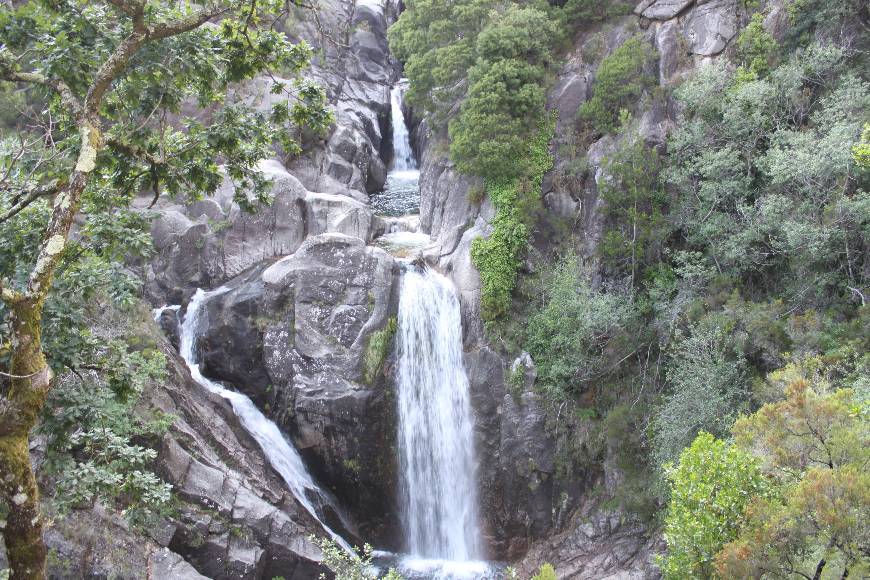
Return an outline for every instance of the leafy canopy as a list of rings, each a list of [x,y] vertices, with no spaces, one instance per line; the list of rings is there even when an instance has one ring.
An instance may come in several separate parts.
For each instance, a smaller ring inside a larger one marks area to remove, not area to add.
[[[556,29],[547,12],[537,8],[512,5],[504,13],[494,17],[477,38],[477,61],[468,72],[469,91],[458,116],[450,122],[450,153],[460,171],[492,180],[505,180],[521,175],[528,166],[526,153],[531,135],[535,134],[543,117],[546,98],[544,80],[550,56],[551,43],[556,34]]]
[[[658,560],[663,574],[666,579],[709,578],[713,576],[715,555],[727,541],[735,537],[744,517],[745,508],[752,497],[771,494],[756,458],[734,446],[703,432],[681,453],[678,465],[666,471],[672,494],[665,519],[664,534],[668,547],[667,556]]]
[[[853,388],[842,388],[840,371],[819,357],[808,357],[796,361],[768,377],[772,385],[785,385],[780,400],[762,406],[756,413],[740,418],[733,427],[734,444],[713,439],[709,434],[701,434],[681,456],[679,466],[668,472],[672,490],[666,522],[667,555],[662,561],[666,577],[681,577],[680,570],[692,571],[693,577],[808,577],[866,575],[870,561],[867,541],[870,536],[870,478],[865,467],[870,459],[870,436],[867,400],[859,398]],[[866,360],[858,360],[859,368],[866,370]],[[715,488],[705,488],[702,482],[709,482]]]

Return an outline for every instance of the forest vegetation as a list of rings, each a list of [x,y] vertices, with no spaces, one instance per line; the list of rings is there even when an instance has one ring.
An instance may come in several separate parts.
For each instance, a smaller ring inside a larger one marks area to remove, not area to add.
[[[592,82],[592,96],[578,108],[574,125],[579,141],[614,135],[619,146],[601,165],[608,178],[598,183],[606,225],[594,256],[579,256],[569,237],[542,253],[530,247],[547,215],[541,211],[541,180],[552,132],[544,102],[565,37],[632,8],[617,2],[493,2],[469,0],[451,3],[412,1],[390,33],[393,49],[406,64],[414,104],[445,118],[450,128],[450,156],[460,170],[482,178],[496,214],[489,237],[475,240],[471,256],[482,280],[481,310],[491,341],[513,357],[527,350],[537,367],[536,390],[550,402],[552,430],[561,449],[560,477],[571,478],[614,448],[626,478],[615,502],[662,525],[669,550],[659,561],[665,577],[785,577],[867,573],[870,554],[868,448],[870,224],[870,170],[866,155],[870,133],[866,8],[849,0],[788,2],[789,30],[780,42],[765,30],[759,3],[746,3],[751,15],[726,56],[698,70],[669,90],[656,86],[655,49],[640,33],[628,38],[602,59]],[[663,151],[651,148],[639,137],[633,113],[641,101],[674,98],[681,116]]]
[[[411,83],[406,99],[427,121],[446,127],[450,159],[458,171],[478,179],[493,210],[490,235],[473,240],[470,257],[481,278],[480,312],[489,342],[508,359],[529,353],[557,452],[557,479],[579,478],[612,454],[624,478],[611,502],[663,534],[668,549],[656,561],[665,578],[866,577],[870,572],[870,179],[870,16],[863,0],[788,0],[788,31],[779,41],[765,30],[761,2],[740,2],[751,15],[727,52],[667,88],[658,84],[657,51],[640,29],[600,58],[587,99],[568,122],[583,150],[604,137],[615,145],[601,164],[602,180],[584,164],[581,178],[595,181],[605,228],[589,253],[570,234],[538,243],[558,225],[544,208],[540,189],[554,165],[555,116],[546,99],[567,48],[578,34],[631,14],[635,2],[584,0],[404,0],[405,9],[388,32],[390,47]],[[100,499],[141,527],[173,511],[173,489],[154,471],[155,444],[173,418],[138,404],[144,388],[165,376],[166,359],[156,346],[134,267],[153,255],[149,212],[130,207],[139,192],[196,200],[213,193],[228,174],[245,210],[268,202],[269,184],[256,165],[279,150],[290,157],[301,152],[307,136],[323,134],[334,121],[322,87],[300,79],[314,52],[265,24],[287,15],[284,1],[188,3],[66,0],[0,4],[0,520],[14,578],[45,578],[44,521]],[[230,86],[270,73],[291,102],[264,112],[232,97]],[[651,147],[639,133],[639,106],[670,101],[677,121],[664,147]],[[371,548],[356,560],[324,541],[327,565],[342,578],[366,577]],[[364,373],[368,384],[382,371],[396,327],[393,320],[371,340]],[[31,466],[30,448],[37,436],[46,450],[39,474]],[[556,578],[553,567],[544,565],[536,578]],[[189,113],[189,103],[209,112],[207,119]]]

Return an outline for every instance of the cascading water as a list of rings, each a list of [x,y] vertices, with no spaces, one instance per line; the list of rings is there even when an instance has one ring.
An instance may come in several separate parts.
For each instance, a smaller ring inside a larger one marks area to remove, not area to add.
[[[403,102],[403,94],[407,87],[407,79],[401,79],[391,88],[391,112],[393,147],[394,153],[392,164],[392,170],[397,172],[402,171],[417,170],[417,164],[410,143],[410,136],[402,108]]]
[[[295,448],[288,442],[275,424],[264,416],[249,398],[242,394],[228,389],[202,375],[199,365],[196,361],[196,339],[202,330],[204,306],[210,298],[225,293],[229,288],[222,287],[208,292],[198,289],[190,301],[180,331],[180,353],[190,370],[193,379],[210,391],[228,400],[244,428],[256,441],[272,466],[280,475],[295,498],[309,513],[335,542],[350,552],[352,548],[343,538],[324,523],[309,496],[315,497],[323,505],[327,500],[312,478]],[[165,307],[154,312],[156,320],[164,309],[178,307]]]
[[[391,113],[393,156],[384,191],[372,196],[372,207],[379,215],[395,217],[419,212],[419,180],[420,172],[410,142],[410,137],[403,110],[403,96],[408,85],[406,79],[401,79],[391,88]]]
[[[463,367],[460,306],[454,288],[448,280],[432,270],[408,268],[402,279],[398,319],[398,374],[397,378],[402,517],[411,554],[418,557],[459,561],[477,560],[482,556],[478,519],[475,459],[473,451],[473,421],[469,395],[469,384]]]

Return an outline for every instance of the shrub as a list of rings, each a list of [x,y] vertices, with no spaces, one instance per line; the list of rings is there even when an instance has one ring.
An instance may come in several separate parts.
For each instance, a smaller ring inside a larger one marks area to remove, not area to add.
[[[769,72],[771,62],[777,47],[776,40],[764,29],[764,16],[760,13],[755,13],[750,22],[737,38],[736,43],[738,58],[741,64],[741,68],[737,73],[739,77],[754,79],[764,76]]]
[[[544,174],[551,169],[553,161],[549,153],[549,142],[552,137],[555,125],[555,118],[548,118],[541,122],[535,138],[528,147],[529,173],[526,179],[490,180],[486,182],[488,195],[496,209],[496,215],[491,225],[493,230],[488,238],[477,238],[472,242],[471,251],[472,262],[480,273],[482,286],[481,293],[481,316],[486,321],[493,321],[507,312],[511,304],[512,293],[516,285],[521,258],[527,247],[530,226],[535,208],[540,196],[540,189]]]
[[[578,117],[599,133],[608,133],[617,128],[621,109],[625,108],[641,95],[644,90],[654,82],[653,78],[644,73],[644,69],[655,57],[655,52],[641,36],[633,36],[617,48],[600,63],[592,88],[593,95],[590,100],[582,104],[578,111]]]
[[[620,349],[615,346],[632,316],[632,310],[629,297],[616,293],[601,292],[593,289],[590,280],[590,272],[583,268],[575,257],[568,257],[558,264],[546,286],[544,306],[530,315],[525,348],[531,355],[538,369],[537,384],[556,398],[577,395],[592,382],[604,376]]]
[[[107,360],[115,359],[115,367],[109,377],[99,378],[90,373],[81,376],[71,373],[66,374],[51,392],[47,408],[53,410],[45,415],[38,431],[47,437],[46,471],[56,478],[54,500],[61,513],[99,500],[119,506],[132,523],[144,525],[168,509],[172,486],[159,478],[150,470],[158,452],[142,443],[153,442],[169,428],[171,417],[160,415],[151,419],[142,418],[134,409],[145,382],[163,378],[165,361],[161,353],[143,354],[125,351]],[[126,349],[123,343],[110,343],[114,349]]]
[[[332,540],[311,535],[308,539],[319,547],[323,554],[323,564],[333,575],[336,580],[402,580],[401,576],[394,569],[390,569],[385,576],[380,577],[374,573],[372,564],[373,550],[371,546],[366,543],[361,552],[355,547],[352,555],[339,546]],[[320,578],[326,580],[326,575],[321,573]]]
[[[558,31],[546,12],[532,7],[511,6],[504,13],[494,17],[478,36],[476,47],[477,59],[475,65],[468,71],[469,89],[459,115],[450,122],[451,156],[460,171],[492,180],[508,180],[521,175],[527,170],[526,153],[529,133],[533,133],[542,118],[546,99],[544,79],[550,56],[550,46]]]
[[[598,250],[614,274],[629,273],[632,287],[639,276],[641,267],[660,261],[661,255],[661,246],[669,231],[662,212],[667,199],[658,179],[661,162],[655,150],[647,147],[640,138],[635,138],[625,144],[612,156],[604,160],[602,165],[607,176],[600,187],[600,195],[605,204],[603,212],[608,220],[605,233]]]
[[[541,566],[537,574],[534,575],[531,580],[557,580],[557,576],[554,567],[549,563],[545,563],[541,565]]]
[[[745,366],[741,353],[735,352],[730,340],[731,330],[729,323],[720,316],[710,316],[695,324],[687,334],[678,333],[665,371],[671,391],[655,411],[651,423],[653,433],[652,452],[657,464],[661,466],[675,460],[681,451],[702,430],[718,435],[726,434],[748,393]]]
[[[770,494],[759,466],[759,461],[751,455],[702,431],[680,456],[678,465],[667,470],[671,496],[665,520],[664,533],[668,548],[667,555],[658,560],[665,579],[710,578],[714,576],[714,557],[723,545],[735,538],[744,517],[744,511],[752,497]]]

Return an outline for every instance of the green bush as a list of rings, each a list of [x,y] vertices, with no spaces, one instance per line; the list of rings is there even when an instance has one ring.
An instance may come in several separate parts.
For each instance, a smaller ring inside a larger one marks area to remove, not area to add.
[[[604,2],[600,0],[563,0],[561,9],[557,11],[555,16],[563,29],[575,30],[588,23],[601,21],[609,17],[630,13],[635,3],[616,0]]]
[[[737,74],[741,77],[747,79],[755,79],[766,75],[770,69],[770,65],[777,47],[776,40],[764,29],[764,16],[760,13],[755,13],[750,22],[737,38],[736,45],[738,58],[741,64]]]
[[[128,352],[123,342],[113,342],[109,345],[113,353],[106,357],[114,367],[102,380],[89,373],[85,375],[66,374],[50,394],[47,410],[38,431],[46,436],[47,448],[44,469],[55,478],[54,501],[61,513],[100,500],[119,507],[132,523],[142,525],[149,523],[154,516],[165,514],[169,506],[171,486],[150,470],[158,452],[143,443],[149,442],[153,445],[171,424],[172,417],[160,415],[147,420],[134,410],[147,381],[164,379],[165,359],[161,353]]]
[[[402,580],[402,576],[394,569],[390,568],[385,576],[379,576],[373,573],[373,548],[365,543],[361,552],[358,548],[354,548],[354,553],[350,554],[331,539],[321,538],[312,535],[307,538],[321,549],[323,556],[322,565],[330,571],[336,580]],[[326,575],[321,573],[320,578],[325,580]]]
[[[690,443],[698,432],[707,431],[720,436],[726,434],[748,396],[748,384],[744,359],[732,340],[733,323],[721,315],[707,316],[691,328],[688,334],[678,333],[666,367],[666,374],[671,390],[654,412],[651,424],[653,433],[652,454],[659,467],[675,460],[682,449]]]
[[[578,111],[579,118],[585,122],[597,133],[610,133],[617,128],[621,109],[628,107],[639,97],[645,89],[653,84],[655,79],[644,73],[644,69],[655,58],[656,53],[641,36],[633,36],[617,48],[603,60],[598,69],[592,88],[592,98],[581,105]]]
[[[550,58],[550,44],[556,35],[556,28],[546,12],[530,7],[511,6],[481,31],[476,44],[477,62],[468,72],[469,90],[459,115],[450,122],[450,154],[460,171],[492,180],[505,180],[520,176],[527,170],[526,153],[529,133],[533,133],[545,112],[546,91],[544,85],[547,64]]]
[[[579,395],[592,383],[602,378],[622,350],[617,345],[633,314],[629,297],[618,293],[598,291],[592,288],[589,271],[582,267],[576,258],[568,257],[558,264],[552,277],[547,281],[543,307],[530,315],[524,348],[530,353],[538,369],[537,385],[555,399]]]
[[[535,139],[528,145],[527,154],[529,172],[526,177],[507,180],[490,180],[486,182],[487,192],[497,212],[492,224],[493,231],[488,238],[477,238],[472,242],[471,251],[472,262],[480,273],[482,286],[481,293],[481,315],[485,321],[493,321],[505,314],[510,309],[512,293],[515,287],[522,257],[528,245],[529,230],[540,195],[541,184],[544,174],[551,169],[553,161],[549,151],[549,143],[555,127],[555,118],[548,118],[541,122]]]
[[[706,433],[700,433],[691,445],[680,456],[678,465],[666,472],[672,495],[666,516],[664,533],[668,546],[667,555],[658,560],[665,579],[710,578],[715,577],[713,561],[716,554],[725,544],[735,538],[744,517],[744,510],[753,496],[767,494],[767,486],[759,466],[759,461],[751,455]]]
[[[534,575],[531,580],[557,580],[557,576],[554,567],[549,563],[545,563],[541,565],[541,566],[537,574]]]
[[[405,64],[404,71],[411,83],[406,97],[408,102],[431,112],[443,112],[451,107],[466,88],[460,83],[476,60],[476,40],[479,33],[489,20],[490,12],[497,3],[493,0],[457,0],[450,2],[439,0],[413,0],[407,2],[396,23],[387,31],[391,50],[396,57]]]

